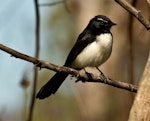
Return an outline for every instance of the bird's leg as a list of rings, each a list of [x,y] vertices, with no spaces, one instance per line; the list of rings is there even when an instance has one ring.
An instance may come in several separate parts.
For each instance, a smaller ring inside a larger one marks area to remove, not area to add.
[[[80,82],[78,81],[87,82],[85,81],[89,82],[87,81],[93,78],[92,77],[93,74],[89,72],[88,73],[84,67],[83,69],[88,78],[86,79],[88,80],[82,80],[78,79],[74,82]]]
[[[96,66],[96,68],[101,74],[102,75],[104,76],[103,72],[99,69],[100,68]]]
[[[100,71],[99,67],[96,66],[96,69],[100,72],[102,77],[104,77],[104,83],[108,82],[107,81],[106,77],[105,76],[101,70]]]
[[[88,76],[88,80],[92,79],[93,74],[89,72],[88,73],[84,67],[85,74]]]

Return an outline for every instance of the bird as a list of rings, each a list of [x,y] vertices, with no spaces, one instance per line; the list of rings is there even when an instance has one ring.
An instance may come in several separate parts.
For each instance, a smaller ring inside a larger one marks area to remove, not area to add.
[[[113,40],[113,36],[110,30],[112,26],[116,25],[116,23],[112,22],[109,18],[104,15],[96,15],[90,20],[88,24],[78,37],[65,62],[64,66],[67,67],[73,68],[79,70],[83,69],[86,67],[97,67],[101,65],[110,57],[112,50]],[[47,98],[48,97],[52,94],[55,94],[58,89],[69,74],[62,72],[57,72],[40,90],[36,96],[36,98],[41,99]]]

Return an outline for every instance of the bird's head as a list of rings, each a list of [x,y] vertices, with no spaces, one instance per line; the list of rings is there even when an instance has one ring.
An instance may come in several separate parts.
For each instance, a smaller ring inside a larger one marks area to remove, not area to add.
[[[109,31],[112,26],[116,25],[116,23],[112,22],[109,18],[103,15],[98,15],[96,16],[90,20],[89,25],[92,30],[95,29],[93,30],[97,30],[100,31],[98,30],[102,31],[106,31],[104,30],[108,31],[107,30]]]

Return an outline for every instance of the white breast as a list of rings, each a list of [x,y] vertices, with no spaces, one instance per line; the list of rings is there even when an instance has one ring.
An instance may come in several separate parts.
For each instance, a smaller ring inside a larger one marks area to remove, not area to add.
[[[112,39],[112,35],[107,33],[102,34],[97,36],[95,41],[91,43],[84,49],[83,50],[76,58],[72,63],[71,66],[73,68],[83,68],[87,66],[99,66],[106,61],[109,57],[111,53],[112,49],[112,45],[113,41]]]

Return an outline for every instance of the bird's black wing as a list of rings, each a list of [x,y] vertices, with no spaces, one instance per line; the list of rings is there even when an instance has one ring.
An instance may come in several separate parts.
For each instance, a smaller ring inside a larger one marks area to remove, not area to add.
[[[94,41],[95,41],[95,37],[90,34],[90,31],[89,31],[85,29],[79,36],[75,44],[70,52],[64,65],[65,66],[69,67],[73,61],[74,61],[77,56],[86,46]]]

